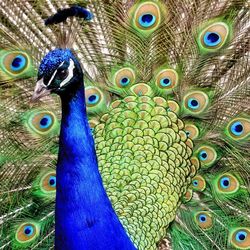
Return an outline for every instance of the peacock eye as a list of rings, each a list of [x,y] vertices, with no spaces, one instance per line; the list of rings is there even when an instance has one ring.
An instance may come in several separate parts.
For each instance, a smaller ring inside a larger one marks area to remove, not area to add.
[[[55,192],[56,188],[56,174],[54,170],[50,171],[49,173],[45,173],[41,178],[39,184],[40,182],[40,188],[43,193],[51,193]]]
[[[45,116],[41,117],[40,122],[39,121],[40,127],[41,129],[45,129],[49,128],[52,124],[53,123],[52,118],[50,115],[43,115]]]
[[[160,80],[160,84],[162,87],[166,87],[171,85],[171,80],[170,79],[166,77],[167,78],[164,78]]]
[[[116,86],[120,88],[126,88],[126,87],[131,85],[134,84],[135,80],[135,75],[134,71],[130,68],[122,68],[115,73],[113,77],[113,81]]]
[[[12,71],[19,71],[25,68],[25,67],[27,63],[27,59],[22,55],[18,55],[12,60],[11,67],[10,67]]]
[[[242,242],[246,240],[247,234],[245,231],[241,231],[237,232],[235,237],[238,242]]]
[[[234,122],[231,126],[230,129],[232,134],[236,135],[234,136],[239,136],[243,134],[244,129],[242,123],[240,121],[236,121],[238,122]]]
[[[33,240],[38,236],[39,232],[39,227],[34,223],[22,223],[24,224],[20,225],[16,232],[16,240],[21,243],[28,242],[32,241]]]
[[[98,94],[93,94],[89,96],[88,97],[87,102],[90,106],[91,105],[97,104],[100,98]]]
[[[207,218],[208,217],[204,214],[200,214],[199,217],[199,221],[202,223],[206,222]]]
[[[228,173],[226,174],[220,175],[218,179],[217,180],[218,189],[217,191],[221,193],[228,193],[226,194],[235,193],[239,188],[240,184],[236,177]]]
[[[188,106],[190,109],[194,109],[194,110],[199,108],[199,101],[197,99],[191,98],[188,100]]]
[[[62,70],[59,69],[57,73],[56,78],[58,80],[63,80],[67,77],[69,73],[68,69],[60,69]]]
[[[54,176],[50,176],[48,182],[49,186],[54,187],[56,187],[56,177]]]
[[[25,226],[23,230],[24,234],[27,236],[32,236],[33,232],[34,234],[34,230],[33,226],[29,225],[30,226]]]
[[[199,212],[198,212],[195,217],[195,222],[201,229],[205,230],[210,229],[213,225],[213,220],[212,216],[209,212],[203,211]]]
[[[229,138],[237,141],[238,140],[242,140],[247,139],[250,135],[250,119],[242,117],[236,117],[238,118],[233,118],[228,124],[225,131],[227,136],[229,136]]]
[[[208,30],[205,34],[203,40],[204,38],[204,44],[208,46],[209,47],[213,47],[217,45],[221,42],[221,36],[216,32],[208,32]]]
[[[131,9],[130,14],[133,26],[144,35],[150,35],[159,25],[161,21],[162,16],[161,18],[160,4],[152,2],[153,1],[144,1],[146,2],[135,4]],[[163,11],[162,7],[161,10]]]
[[[193,180],[193,186],[197,187],[198,185],[198,180]]]
[[[192,182],[193,189],[197,191],[204,191],[206,187],[206,182],[204,178],[202,176],[198,175],[196,176],[195,176]]]
[[[237,228],[232,231],[230,237],[230,241],[232,245],[238,249],[249,249],[250,245],[250,228],[246,227],[241,227],[243,228]]]
[[[146,13],[142,15],[139,18],[139,23],[142,27],[147,28],[148,28],[155,24],[156,20],[156,16],[152,15],[154,14],[148,13]]]
[[[220,184],[221,188],[226,189],[230,186],[230,179],[227,177],[223,177],[222,179],[221,177]]]
[[[163,69],[159,72],[158,72],[155,78],[155,85],[159,88],[157,89],[163,93],[171,93],[175,87],[176,88],[178,86],[179,78],[178,74],[175,70],[171,69]]]
[[[228,24],[224,22],[214,22],[201,31],[198,39],[198,43],[201,50],[204,53],[216,51],[224,46],[230,36],[230,28]]]
[[[31,59],[28,54],[22,51],[7,51],[4,50],[0,51],[0,67],[3,72],[14,77],[19,77],[24,74],[30,74],[32,70],[31,63]]]
[[[49,134],[57,128],[57,119],[53,112],[49,112],[51,111],[34,110],[34,111],[30,113],[27,124],[30,129],[37,134],[41,135],[45,135]]]
[[[199,159],[203,161],[207,159],[208,156],[206,151],[204,150],[202,150],[199,154]]]
[[[199,135],[199,130],[195,125],[191,124],[188,124],[188,122],[185,126],[185,130],[188,137],[192,139],[196,139]]]
[[[130,83],[130,79],[128,77],[124,77],[120,79],[120,85],[124,87],[128,85]]]
[[[197,115],[203,112],[207,109],[209,102],[209,98],[206,92],[201,91],[197,90],[193,90],[195,91],[190,91],[190,93],[186,94],[183,99],[183,102],[185,110],[188,114]]]

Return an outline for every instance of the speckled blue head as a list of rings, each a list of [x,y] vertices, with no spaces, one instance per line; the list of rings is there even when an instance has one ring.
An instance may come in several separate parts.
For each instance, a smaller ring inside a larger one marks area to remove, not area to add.
[[[70,49],[63,49],[59,48],[49,52],[43,59],[40,65],[38,73],[38,80],[33,97],[34,100],[38,99],[52,92],[59,94],[66,93],[67,88],[67,93],[73,91],[83,82],[83,75],[82,70],[80,64],[75,56]]]
[[[45,75],[51,75],[58,67],[63,61],[65,61],[69,62],[70,58],[74,59],[75,58],[70,49],[56,49],[51,51],[43,58],[43,59],[40,65],[38,73],[38,78],[40,78]]]

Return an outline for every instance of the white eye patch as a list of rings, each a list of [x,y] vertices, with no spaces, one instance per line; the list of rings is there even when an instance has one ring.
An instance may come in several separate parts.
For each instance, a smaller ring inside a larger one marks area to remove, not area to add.
[[[62,87],[72,79],[73,75],[73,71],[75,67],[74,62],[71,58],[70,60],[70,64],[68,68],[69,73],[66,79],[63,80],[60,84],[60,88]]]
[[[70,63],[68,69],[69,73],[66,79],[63,80],[60,84],[60,88],[64,86],[64,85],[70,81],[73,76],[73,71],[75,67],[74,62],[71,58],[70,60]],[[59,68],[63,65],[65,61],[63,61],[54,72],[47,85],[48,86],[52,83],[57,73],[58,69]]]

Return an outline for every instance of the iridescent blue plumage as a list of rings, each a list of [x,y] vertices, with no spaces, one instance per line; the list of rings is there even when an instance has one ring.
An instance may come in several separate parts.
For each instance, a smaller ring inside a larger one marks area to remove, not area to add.
[[[70,50],[57,49],[48,53],[42,61],[39,71],[38,79],[42,81],[46,78],[50,80],[42,83],[45,85],[49,85],[57,75],[57,72],[61,64],[70,65],[68,69],[68,75],[73,74],[67,83],[65,89],[59,91],[61,84],[53,85],[53,91],[59,94],[62,100],[62,115],[61,130],[59,144],[59,154],[57,166],[56,189],[56,227],[55,248],[59,250],[64,249],[86,250],[95,249],[123,249],[136,249],[128,236],[114,211],[103,186],[100,174],[99,174],[94,142],[88,123],[86,110],[83,81],[83,74],[79,63]]]

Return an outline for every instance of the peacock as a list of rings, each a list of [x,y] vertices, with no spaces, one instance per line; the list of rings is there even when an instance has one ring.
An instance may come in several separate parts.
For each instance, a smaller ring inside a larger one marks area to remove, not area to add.
[[[250,86],[249,82],[250,62],[250,3],[246,0],[73,0],[19,0],[15,1],[1,0],[0,5],[0,99],[0,249],[113,250],[175,250],[250,249]]]

